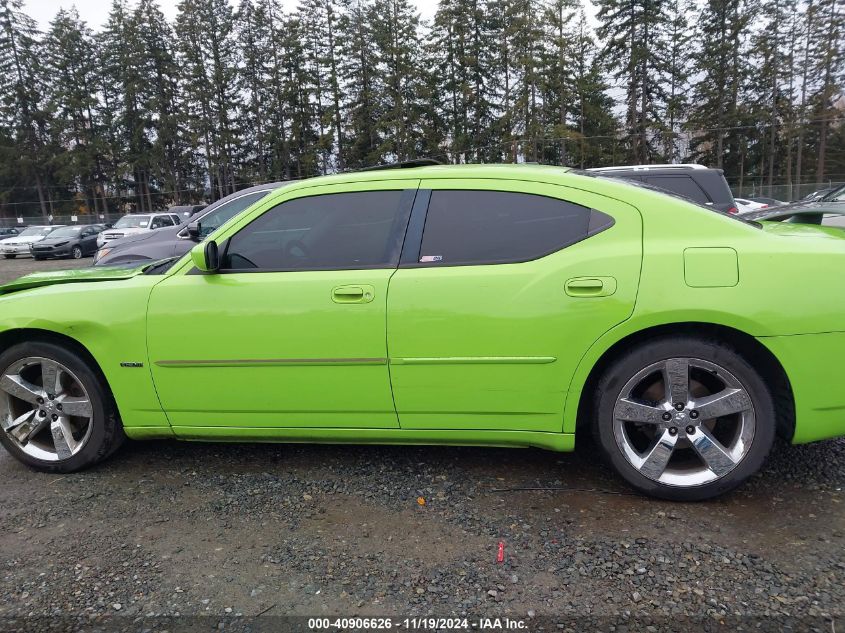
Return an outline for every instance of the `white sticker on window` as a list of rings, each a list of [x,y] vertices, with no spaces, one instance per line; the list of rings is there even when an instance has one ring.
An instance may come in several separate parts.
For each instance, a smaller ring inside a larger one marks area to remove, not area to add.
[[[427,256],[422,256],[419,261],[422,263],[439,262],[443,260],[443,255],[429,255]]]

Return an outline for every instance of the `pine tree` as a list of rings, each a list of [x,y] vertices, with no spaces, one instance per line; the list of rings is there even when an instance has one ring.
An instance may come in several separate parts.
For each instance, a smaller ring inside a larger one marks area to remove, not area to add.
[[[579,168],[617,165],[616,147],[618,132],[618,125],[613,113],[614,102],[607,94],[608,86],[604,78],[603,68],[594,39],[594,36],[588,26],[583,8],[579,15],[575,44],[575,49],[580,53],[575,57],[574,80],[573,88],[576,96],[573,111],[578,142],[578,156],[576,164]]]
[[[497,53],[496,33],[490,3],[479,0],[442,0],[439,5],[431,29],[427,68],[432,69],[433,88],[428,92],[443,119],[453,159],[461,161],[494,160],[501,154],[496,146],[491,128],[494,118],[497,83],[495,57]]]
[[[626,87],[626,124],[630,146],[630,160],[637,163],[646,163],[660,156],[660,149],[654,144],[654,131],[665,127],[661,113],[661,109],[667,98],[666,92],[667,56],[663,48],[668,21],[666,10],[667,0],[597,0],[599,25],[596,35],[605,42],[602,54],[613,77],[622,81]]]
[[[688,52],[693,39],[687,17],[686,2],[682,0],[670,0],[666,10],[670,17],[665,35],[664,49],[668,52],[666,67],[667,84],[666,91],[665,110],[663,115],[664,129],[662,133],[665,157],[671,162],[680,161],[682,150],[678,139],[681,125],[687,117],[689,104],[687,96],[689,76],[689,57]]]
[[[377,124],[378,132],[381,142],[378,149],[379,158],[400,161],[417,157],[419,147],[420,131],[415,122],[421,107],[419,96],[422,76],[420,70],[422,63],[419,39],[419,16],[409,0],[375,0],[371,10],[371,28],[376,57],[378,61],[375,89],[381,115]]]
[[[341,7],[336,0],[304,0],[300,7],[299,12],[305,39],[305,45],[315,83],[320,135],[319,141],[322,167],[323,171],[327,171],[332,153],[336,156],[337,168],[343,170],[345,166],[344,110],[342,106],[344,95],[340,72],[341,58],[340,45],[338,41]]]
[[[142,102],[145,114],[147,134],[152,136],[150,151],[150,175],[166,194],[163,199],[178,202],[189,200],[187,187],[196,188],[198,183],[191,182],[192,168],[180,112],[180,90],[179,85],[180,71],[175,55],[173,30],[155,0],[140,0],[131,22],[136,29],[141,51],[139,70],[142,77]]]
[[[373,8],[362,0],[346,0],[344,15],[339,24],[343,46],[343,62],[341,66],[341,75],[347,87],[347,101],[343,108],[347,112],[346,135],[349,139],[346,161],[347,167],[360,167],[378,164],[381,160],[381,133],[378,123],[382,114],[378,96],[377,75],[378,60],[375,50],[374,35],[372,31]]]
[[[240,120],[240,126],[243,132],[244,155],[242,161],[250,180],[266,181],[269,177],[270,161],[268,143],[268,127],[266,110],[270,105],[266,87],[270,71],[267,51],[272,44],[270,36],[269,17],[264,4],[254,5],[252,0],[242,0],[235,15],[236,40],[238,44],[240,63],[238,78],[239,91],[244,95],[244,102]]]
[[[569,124],[570,119],[576,114],[573,107],[577,97],[576,78],[576,66],[583,61],[584,51],[576,48],[579,34],[576,19],[580,5],[572,0],[553,0],[545,9],[543,22],[545,26],[542,42],[544,46],[541,52],[541,78],[543,109],[543,128],[545,136],[553,138],[553,142],[541,156],[541,161],[567,165],[571,162],[567,144],[576,134]]]
[[[153,205],[149,171],[150,165],[150,144],[147,132],[147,114],[144,104],[145,81],[142,63],[143,55],[143,43],[138,36],[137,24],[129,11],[125,0],[113,0],[112,8],[101,39],[104,43],[100,53],[104,108],[103,122],[111,137],[109,141],[113,176],[117,181],[117,191],[133,189],[137,209],[142,212],[153,210]]]
[[[179,44],[179,60],[184,73],[184,92],[193,139],[202,144],[213,197],[222,197],[235,191],[235,149],[238,144],[239,132],[235,124],[240,101],[235,79],[237,47],[234,41],[234,18],[232,9],[226,0],[181,0],[176,23],[176,33]]]
[[[39,35],[34,20],[22,12],[22,0],[0,0],[0,96],[0,119],[7,131],[7,139],[12,143],[3,149],[4,162],[14,160],[17,165],[17,179],[20,187],[35,186],[42,215],[46,218],[52,211],[52,202],[43,165],[49,160],[46,150],[47,118],[44,101],[43,71],[40,60],[41,52],[38,39]]]
[[[700,48],[694,52],[693,61],[699,77],[693,87],[693,106],[690,111],[687,128],[694,135],[691,141],[691,157],[707,165],[725,169],[729,173],[743,173],[747,150],[743,136],[744,132],[735,129],[740,123],[740,88],[749,74],[746,34],[753,15],[747,0],[708,0],[698,19]]]
[[[816,184],[821,185],[825,182],[827,166],[828,141],[833,121],[840,115],[834,104],[837,97],[841,96],[841,90],[845,77],[845,11],[840,0],[819,0],[816,27],[814,35],[814,54],[815,62],[813,70],[820,79],[818,88],[811,98],[813,110],[812,116],[818,129]]]
[[[45,74],[51,79],[47,85],[47,97],[51,123],[50,135],[59,150],[51,162],[54,177],[61,183],[68,184],[71,191],[81,193],[84,199],[93,201],[92,207],[84,202],[85,210],[99,214],[107,211],[103,193],[102,150],[99,123],[95,117],[97,101],[96,56],[91,32],[80,19],[75,9],[70,11],[60,10],[52,22],[44,47]]]

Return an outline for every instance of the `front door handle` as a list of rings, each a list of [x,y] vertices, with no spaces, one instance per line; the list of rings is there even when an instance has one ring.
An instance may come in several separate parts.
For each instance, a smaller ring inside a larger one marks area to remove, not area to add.
[[[370,285],[348,285],[336,287],[332,290],[332,300],[336,303],[368,303],[372,301],[374,297],[374,288]]]
[[[610,277],[577,277],[568,280],[565,285],[565,291],[567,295],[578,298],[599,297],[608,296],[615,293],[617,286],[616,278]]]

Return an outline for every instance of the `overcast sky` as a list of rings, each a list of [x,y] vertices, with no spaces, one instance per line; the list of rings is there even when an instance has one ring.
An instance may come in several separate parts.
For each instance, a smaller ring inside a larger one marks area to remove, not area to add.
[[[46,29],[60,8],[70,8],[75,5],[81,17],[92,29],[97,30],[104,25],[107,20],[111,4],[111,0],[24,0],[23,6],[26,13],[36,19],[42,29]],[[433,16],[437,6],[437,0],[415,0],[423,19],[429,19]],[[159,0],[159,6],[167,17],[172,20],[176,17],[178,0]],[[297,5],[299,0],[281,0],[281,4],[288,9],[294,9]]]

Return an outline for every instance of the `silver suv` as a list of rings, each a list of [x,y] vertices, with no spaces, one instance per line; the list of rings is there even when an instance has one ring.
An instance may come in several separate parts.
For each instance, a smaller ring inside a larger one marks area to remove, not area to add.
[[[109,242],[120,239],[129,235],[133,235],[167,227],[178,226],[181,222],[181,217],[176,213],[162,212],[164,213],[136,214],[129,214],[124,216],[114,224],[112,228],[107,229],[98,236],[97,244],[98,248]]]

